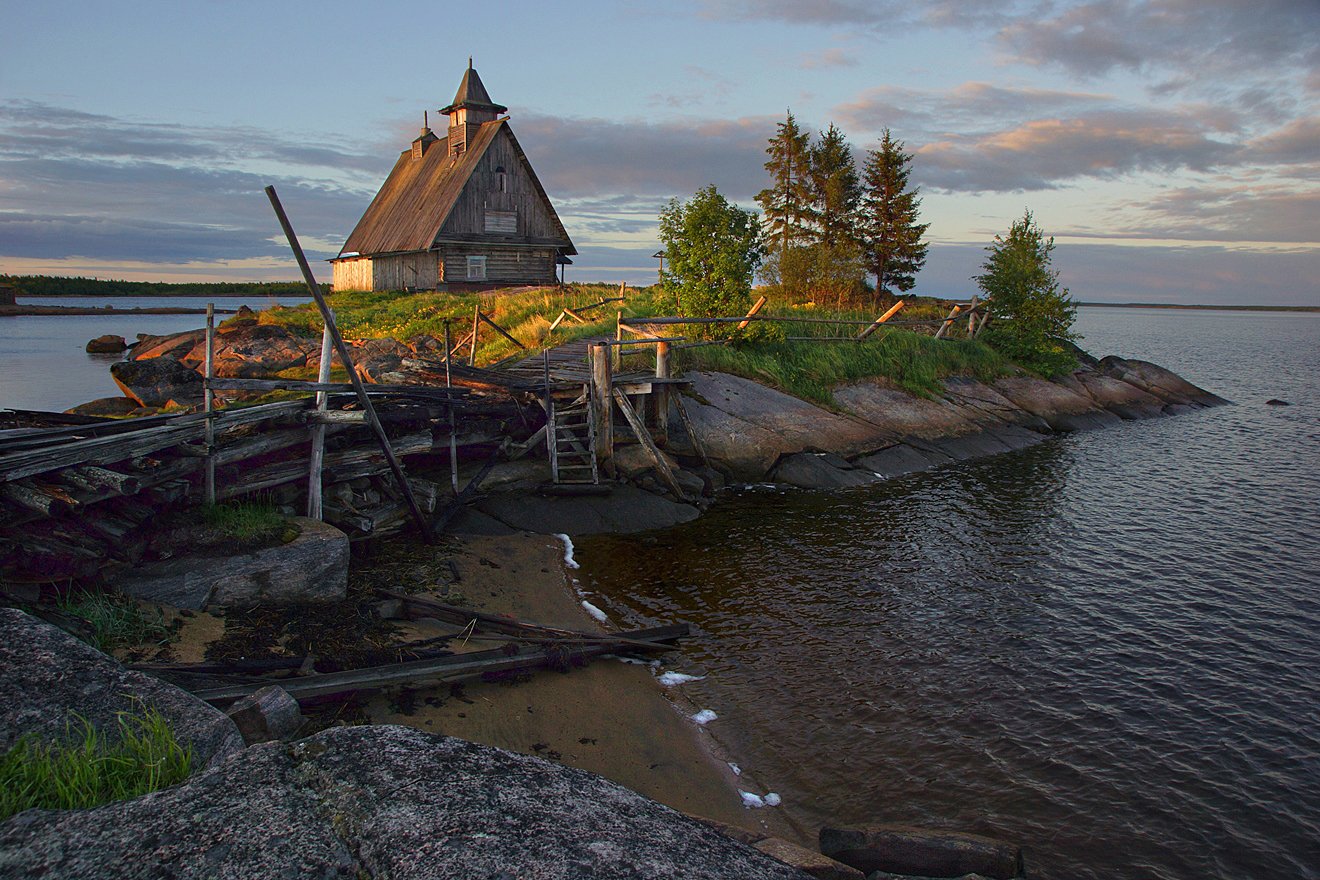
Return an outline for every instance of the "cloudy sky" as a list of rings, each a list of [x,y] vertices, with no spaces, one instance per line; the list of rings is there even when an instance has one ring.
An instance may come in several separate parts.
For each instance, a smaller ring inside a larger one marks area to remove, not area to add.
[[[429,111],[450,103],[470,54],[494,100],[509,106],[512,125],[580,250],[570,280],[653,280],[656,216],[663,204],[709,183],[748,207],[766,179],[764,147],[788,109],[813,130],[836,122],[861,157],[887,126],[911,151],[932,247],[916,293],[965,295],[988,242],[1028,208],[1058,243],[1055,259],[1066,285],[1083,301],[1320,304],[1320,0],[1199,0],[1035,2],[1000,0],[673,0],[669,2],[343,3],[46,0],[8,6],[0,39],[0,271],[150,279],[297,279],[261,187],[274,183],[311,256],[332,257]]]

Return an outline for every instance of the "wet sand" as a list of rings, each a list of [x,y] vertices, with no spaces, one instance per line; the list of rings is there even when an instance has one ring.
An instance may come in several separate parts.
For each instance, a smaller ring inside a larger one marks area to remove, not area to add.
[[[599,658],[586,667],[565,673],[542,671],[514,683],[468,683],[455,696],[448,687],[415,691],[401,701],[398,694],[378,694],[367,705],[373,723],[396,723],[551,759],[604,776],[683,812],[786,839],[800,838],[776,808],[748,809],[742,805],[736,778],[712,737],[669,700],[648,667]],[[564,544],[556,537],[539,535],[464,538],[442,552],[450,555],[461,578],[457,583],[436,586],[435,594],[457,604],[553,626],[605,631],[582,607],[564,560]],[[455,629],[449,625],[417,621],[404,624],[407,638],[425,638]],[[662,657],[665,667],[684,671],[678,652]],[[469,642],[467,650],[490,649],[490,642]]]

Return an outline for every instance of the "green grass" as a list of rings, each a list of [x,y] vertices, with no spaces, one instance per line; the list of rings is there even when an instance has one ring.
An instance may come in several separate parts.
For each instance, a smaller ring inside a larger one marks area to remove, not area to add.
[[[677,362],[681,369],[711,370],[734,374],[765,384],[808,401],[833,406],[831,390],[839,384],[875,377],[886,377],[906,391],[921,396],[935,396],[942,390],[938,380],[948,376],[961,375],[988,381],[1007,372],[1007,363],[987,346],[975,341],[938,341],[930,337],[896,329],[861,343],[851,342],[822,343],[779,341],[746,346],[710,346],[681,350]]]
[[[77,592],[63,596],[57,604],[61,611],[88,621],[93,629],[92,645],[105,652],[121,647],[166,642],[172,634],[160,611],[139,605],[131,598],[98,592]]]
[[[202,518],[205,525],[215,530],[217,540],[243,545],[278,543],[290,526],[289,519],[271,505],[255,502],[235,502],[202,508]]]
[[[778,336],[827,337],[858,334],[862,327],[815,324],[773,324],[766,322],[753,325],[761,338],[732,347],[710,346],[684,350],[676,355],[675,368],[719,370],[761,382],[807,400],[831,405],[831,389],[840,383],[884,376],[909,392],[931,396],[940,392],[939,379],[952,375],[970,375],[987,381],[1008,371],[1008,364],[984,344],[957,339],[965,332],[965,321],[954,326],[953,341],[939,341],[892,325],[863,342],[788,342]],[[565,306],[576,308],[618,295],[617,288],[607,285],[571,285],[565,288],[540,288],[496,295],[382,292],[333,294],[330,301],[345,338],[391,337],[406,341],[425,334],[442,339],[447,319],[454,344],[470,332],[475,304],[528,348],[524,352],[483,323],[476,363],[486,365],[587,336],[614,336],[617,310],[632,318],[673,314],[673,305],[658,287],[628,289],[626,303],[610,303],[591,312],[592,324],[577,324],[567,320],[552,332],[548,328]],[[876,305],[844,311],[774,292],[762,314],[779,317],[834,318],[871,322],[883,309]],[[280,324],[310,337],[320,335],[320,317],[312,304],[289,308],[279,307],[259,313],[261,322]],[[892,322],[945,317],[949,307],[946,300],[910,297]],[[648,352],[627,359],[635,369],[648,369],[653,360]],[[695,335],[701,327],[664,327],[666,336]]]
[[[28,809],[83,809],[137,796],[171,786],[188,777],[193,763],[192,746],[180,744],[166,720],[154,709],[149,708],[142,714],[119,713],[117,738],[96,731],[86,719],[75,715],[80,725],[68,727],[68,742],[44,743],[27,735],[0,757],[0,821]]]

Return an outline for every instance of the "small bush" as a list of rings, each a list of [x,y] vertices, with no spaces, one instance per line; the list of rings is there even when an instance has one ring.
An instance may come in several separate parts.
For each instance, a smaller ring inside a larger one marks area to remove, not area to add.
[[[82,809],[130,798],[179,783],[190,774],[194,757],[191,745],[181,745],[166,720],[155,709],[149,708],[140,715],[119,712],[117,741],[94,729],[86,719],[76,715],[82,730],[69,725],[67,743],[45,744],[27,735],[0,757],[0,821],[28,809]]]

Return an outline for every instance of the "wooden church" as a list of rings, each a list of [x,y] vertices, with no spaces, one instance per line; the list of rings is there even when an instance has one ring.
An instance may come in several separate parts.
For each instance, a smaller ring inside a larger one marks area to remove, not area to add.
[[[446,137],[437,137],[427,125],[400,158],[332,264],[334,290],[466,290],[557,282],[556,269],[577,251],[503,114],[507,108],[493,102],[470,62],[452,103],[440,111],[449,118]]]

